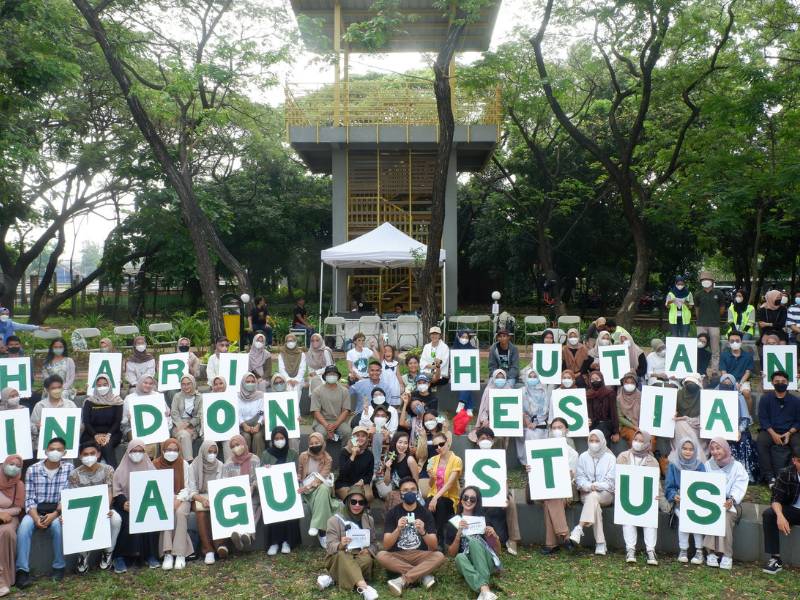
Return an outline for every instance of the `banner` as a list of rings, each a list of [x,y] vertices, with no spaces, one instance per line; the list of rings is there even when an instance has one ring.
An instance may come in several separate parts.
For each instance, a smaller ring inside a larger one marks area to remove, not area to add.
[[[798,374],[795,366],[797,363],[797,345],[763,345],[763,351],[762,364],[764,368],[765,375],[762,383],[764,390],[774,390],[771,380],[772,374],[776,371],[785,371],[789,376],[789,381],[788,390],[798,390]]]
[[[249,358],[247,353],[220,353],[219,374],[225,381],[227,385],[227,390],[238,394],[240,381],[245,374],[249,372]]]
[[[588,410],[585,390],[581,388],[573,388],[571,389],[554,389],[551,394],[551,404],[553,413],[551,419],[558,417],[565,419],[568,425],[568,432],[567,437],[588,437],[590,429],[589,425]]]
[[[480,390],[480,362],[478,349],[450,349],[450,388],[454,391],[460,391],[465,390],[469,391]]]
[[[489,425],[494,432],[496,437],[521,437],[523,433],[522,405],[523,399],[523,388],[514,389],[490,389],[489,398]]]
[[[573,493],[572,488],[572,480],[569,467],[566,438],[550,438],[538,440],[527,440],[525,444],[527,464],[531,465],[531,470],[528,474],[530,496],[531,500],[540,500],[556,498],[571,498]]]
[[[108,377],[110,386],[113,390],[115,395],[119,396],[121,391],[122,375],[122,353],[114,353],[91,352],[89,355],[89,361],[87,385],[92,387],[97,376],[102,374]]]
[[[714,437],[721,437],[727,440],[737,441],[739,437],[738,426],[738,396],[739,392],[735,390],[710,390],[702,389],[700,397],[700,416],[701,426],[700,437],[706,439]]]
[[[81,408],[42,408],[42,419],[39,431],[37,450],[37,457],[40,459],[45,457],[47,444],[54,438],[59,437],[66,441],[66,452],[63,458],[69,459],[77,458],[79,445],[82,412]]]
[[[19,454],[24,460],[33,459],[33,453],[31,435],[30,413],[26,407],[12,410],[0,411],[0,462],[4,461],[8,455]]]
[[[227,392],[209,392],[203,394],[202,434],[204,439],[217,442],[230,440],[232,436],[239,433],[238,397],[236,393],[225,391]]]
[[[250,487],[250,479],[248,474],[224,479],[212,480],[208,481],[208,494],[212,533],[212,539],[228,539],[234,531],[243,534],[254,534],[256,530]]]
[[[158,379],[158,390],[161,392],[181,389],[181,380],[185,375],[189,373],[188,357],[188,353],[178,352],[179,353],[163,354],[159,356]]]
[[[93,486],[68,489],[62,489],[61,495],[63,551],[65,555],[104,549],[111,547],[111,521],[108,515],[109,511],[109,500],[108,485],[102,484]]]
[[[532,368],[538,375],[541,383],[548,384],[555,384],[560,385],[561,381],[562,351],[562,346],[559,344],[545,344],[541,343],[532,345]]]
[[[665,371],[669,376],[681,379],[690,374],[697,373],[697,342],[696,338],[666,337],[666,348]]]
[[[469,449],[465,451],[465,486],[476,486],[481,492],[483,507],[498,507],[505,508],[507,504],[507,478],[506,451],[499,449],[480,450]]]
[[[259,493],[263,522],[267,524],[302,518],[304,514],[301,496],[297,492],[298,484],[296,467],[294,462],[266,467],[260,467],[256,469],[256,476]]]
[[[609,346],[598,346],[599,362],[600,370],[604,379],[605,385],[619,385],[623,376],[631,370],[627,347],[623,345],[611,345]]]
[[[724,473],[715,473],[692,471],[681,471],[679,532],[693,533],[723,537],[726,529],[724,501],[725,503],[726,478]]]
[[[614,523],[618,525],[631,525],[639,527],[658,527],[658,503],[656,499],[659,491],[660,472],[658,467],[652,467],[621,464],[617,463],[615,470],[615,486]]]
[[[17,357],[15,358],[3,358],[0,362],[0,390],[4,389],[9,387],[18,391],[20,398],[30,398],[32,391],[32,384],[31,361],[31,357]]]
[[[134,396],[129,405],[130,414],[129,418],[132,432],[132,439],[139,439],[146,444],[159,443],[170,438],[168,420],[166,416],[167,408],[163,395],[159,393],[145,396]]]
[[[676,413],[677,398],[678,390],[673,387],[646,386],[642,386],[641,397],[639,427],[644,431],[656,437],[673,438],[675,427],[674,417]]]
[[[290,391],[288,392],[273,392],[264,394],[265,434],[266,439],[269,440],[271,431],[277,426],[282,425],[287,429],[290,439],[300,439],[300,424],[298,420],[300,414],[299,409],[299,402],[296,391]]]
[[[131,534],[154,532],[174,529],[174,478],[172,470],[152,470],[131,472],[129,482],[130,493],[129,530]]]

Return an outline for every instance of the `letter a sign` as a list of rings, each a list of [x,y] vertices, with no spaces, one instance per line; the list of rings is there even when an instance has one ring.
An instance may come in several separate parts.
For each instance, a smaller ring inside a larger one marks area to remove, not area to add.
[[[450,388],[454,391],[471,391],[480,389],[480,369],[479,352],[477,349],[471,350],[457,349],[450,351]]]
[[[739,435],[738,430],[738,392],[734,390],[703,390],[700,395],[700,414],[701,426],[700,437],[706,439],[719,436],[727,440],[737,441]]]

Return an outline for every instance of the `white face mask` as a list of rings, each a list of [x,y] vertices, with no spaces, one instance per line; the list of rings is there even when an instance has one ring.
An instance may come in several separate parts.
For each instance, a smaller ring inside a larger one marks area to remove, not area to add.
[[[257,342],[254,342],[254,347],[259,350],[264,348],[264,343],[259,341],[255,341]]]
[[[291,350],[295,348],[296,348],[297,344],[295,341],[290,341],[286,342],[286,347]]]
[[[469,343],[469,337],[460,337],[459,340],[462,345],[465,345]]]
[[[373,403],[377,405],[381,405],[385,403],[385,396],[383,395],[374,395],[372,399]]]
[[[96,389],[97,394],[102,396],[106,394],[110,391],[110,387],[108,386],[97,386]]]
[[[564,431],[561,429],[552,429],[551,432],[551,437],[558,438],[564,437]]]
[[[64,348],[62,347],[55,347],[51,350],[55,356],[60,356],[64,354]]]
[[[781,305],[784,305],[788,304],[788,297],[784,296],[782,296],[780,302]]]
[[[666,353],[666,351],[664,350],[660,350],[656,352],[659,357],[665,357]]]
[[[611,341],[606,338],[604,338],[598,341],[598,345],[603,346],[607,346],[611,344]]]
[[[135,463],[139,463],[143,460],[144,456],[144,452],[130,452],[129,455],[130,460]]]
[[[51,462],[59,462],[63,456],[63,452],[56,450],[52,450],[46,452],[47,459]]]
[[[205,460],[207,463],[212,464],[217,460],[217,453],[210,453],[206,455]]]
[[[433,420],[428,420],[424,422],[424,425],[426,429],[431,430],[435,429],[437,425],[437,421],[435,419]]]
[[[283,449],[286,445],[286,440],[284,439],[278,439],[273,442],[273,445],[278,449]]]
[[[685,286],[682,284],[676,284],[676,289],[680,290],[684,289]]]
[[[146,344],[137,344],[135,347],[136,351],[140,352],[144,352],[145,351],[147,347]]]
[[[491,449],[493,445],[493,441],[489,439],[484,439],[477,442],[480,449],[485,449],[483,450]]]
[[[334,384],[338,382],[340,378],[336,375],[334,374],[330,374],[326,376],[325,375],[325,379],[326,383],[330,384]]]
[[[386,425],[387,421],[386,417],[375,417],[374,419],[374,423],[377,430],[381,429]]]
[[[642,452],[645,448],[645,443],[643,442],[637,441],[633,441],[632,445],[632,449],[636,452]]]
[[[601,445],[599,442],[590,442],[589,441],[588,446],[591,451],[596,452],[600,449]]]
[[[633,392],[636,388],[636,386],[637,385],[628,383],[623,385],[624,390],[629,393]]]
[[[572,379],[566,378],[561,380],[562,385],[566,388],[572,387],[573,383],[574,383]]]
[[[92,467],[96,464],[98,459],[95,455],[87,455],[82,457],[81,458],[81,462],[84,466],[88,467]]]
[[[708,289],[712,287],[713,283],[711,280],[702,280],[701,283],[702,287],[706,289]]]
[[[705,348],[706,344],[706,342],[704,341],[698,340],[697,344],[698,348]]]
[[[246,450],[245,446],[241,445],[234,447],[232,450],[235,455],[240,456],[246,451]]]
[[[568,343],[573,346],[574,346],[578,345],[579,341],[577,337],[572,337],[568,338]]]
[[[423,393],[427,392],[429,388],[428,384],[421,383],[417,385],[417,390],[422,393]]]
[[[0,321],[5,322],[6,322],[11,319],[10,318],[9,315],[3,314],[4,315],[0,315]]]
[[[733,350],[739,350],[741,347],[741,343],[739,342],[731,342],[730,344],[730,348]]]
[[[178,459],[179,455],[179,451],[168,451],[164,452],[164,457],[167,461],[172,462]]]

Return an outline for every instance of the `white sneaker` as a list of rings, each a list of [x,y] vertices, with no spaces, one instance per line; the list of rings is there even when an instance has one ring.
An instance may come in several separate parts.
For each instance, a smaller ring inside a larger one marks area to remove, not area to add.
[[[308,534],[311,537],[317,536],[319,534],[319,530],[316,528],[312,528],[314,527],[310,528],[309,527]]]
[[[477,599],[478,600],[497,600],[497,597],[493,592],[489,591],[485,591],[480,593]]]
[[[607,544],[603,543],[602,544],[598,543],[599,544],[596,544],[595,554],[598,555],[607,555],[607,550],[606,545]]]
[[[213,552],[209,552],[205,554],[204,562],[206,565],[210,565],[215,564],[215,556]]]
[[[367,586],[358,590],[358,592],[363,596],[364,600],[378,600],[379,596],[376,590],[370,586]]]
[[[392,579],[387,582],[387,586],[391,594],[398,597],[402,595],[404,587],[404,582],[401,576],[397,578]]]
[[[584,533],[583,529],[580,525],[576,525],[573,529],[570,535],[570,539],[574,544],[579,545],[582,537]]]
[[[636,563],[636,552],[634,548],[628,548],[626,551],[626,563]]]
[[[702,550],[696,550],[694,555],[690,562],[691,564],[696,565],[702,565],[704,561],[703,558],[703,554]]]
[[[333,585],[334,581],[332,577],[327,574],[323,574],[317,577],[317,585],[320,590],[324,590]]]
[[[706,561],[707,566],[714,568],[717,568],[719,565],[719,561],[717,555],[712,552],[708,554]]]
[[[733,565],[732,558],[727,556],[723,556],[721,560],[719,562],[719,567],[720,569],[731,570]]]
[[[174,566],[175,570],[181,570],[185,568],[186,564],[185,557],[183,556],[176,556],[175,559]]]
[[[326,535],[319,535],[318,538],[320,546],[324,549],[326,549],[327,545],[327,539]]]
[[[654,550],[647,550],[647,565],[654,566],[658,566],[658,561]]]
[[[291,548],[287,542],[283,542],[281,546],[281,553],[285,554],[289,554],[291,552]]]
[[[464,404],[463,402],[459,402],[457,405],[455,413],[458,414],[463,408],[464,410]]]
[[[474,415],[473,409],[467,409],[467,413],[470,418],[472,418]]]
[[[173,567],[173,556],[170,554],[165,554],[163,560],[162,565],[162,569],[165,570],[171,570]]]
[[[278,544],[274,544],[269,547],[269,548],[267,552],[268,556],[275,556],[278,552],[280,548]]]
[[[429,574],[422,577],[421,581],[421,585],[427,590],[431,588],[436,582],[435,577]]]
[[[681,549],[677,558],[677,561],[681,563],[687,563],[689,562],[688,553],[686,549]]]

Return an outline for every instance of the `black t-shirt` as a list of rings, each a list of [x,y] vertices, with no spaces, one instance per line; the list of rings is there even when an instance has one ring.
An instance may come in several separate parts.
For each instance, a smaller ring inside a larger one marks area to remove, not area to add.
[[[404,509],[402,504],[398,504],[387,513],[385,519],[384,532],[389,533],[393,532],[397,527],[399,520],[403,517],[407,517],[410,512],[413,512],[415,519],[419,519],[424,522],[426,534],[436,534],[436,525],[433,516],[428,509],[418,504],[413,511],[409,511]],[[426,544],[413,525],[409,525],[402,529],[394,546],[388,551],[415,550],[428,550],[427,544]]]
[[[256,306],[251,311],[251,318],[253,327],[253,331],[265,330],[267,323],[267,318],[269,314],[266,306],[260,308]]]
[[[296,305],[293,312],[293,324],[303,324],[301,319],[305,319],[307,315],[307,310],[303,307]]]
[[[372,481],[374,471],[374,457],[371,450],[367,449],[357,455],[354,461],[350,461],[350,452],[345,448],[343,448],[340,455],[339,464],[339,475],[335,481],[335,489],[346,487],[350,487],[361,479],[367,487]]]
[[[399,481],[406,477],[412,476],[410,468],[408,465],[408,453],[400,460],[392,463],[391,471],[392,475],[392,481]]]

